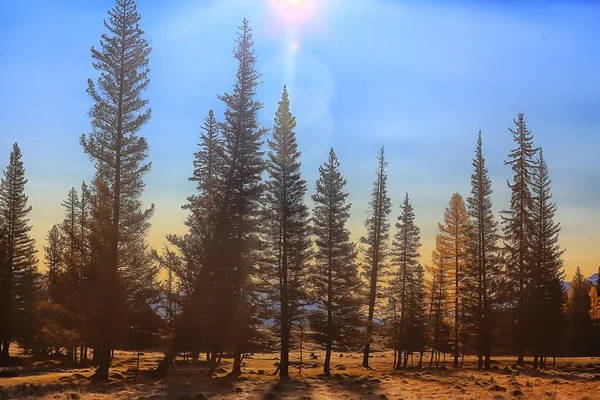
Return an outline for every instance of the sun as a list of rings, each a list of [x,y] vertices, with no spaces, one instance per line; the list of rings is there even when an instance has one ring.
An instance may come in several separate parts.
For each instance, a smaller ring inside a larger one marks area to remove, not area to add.
[[[299,24],[309,20],[315,15],[315,0],[270,0],[271,7],[279,21],[288,24]]]

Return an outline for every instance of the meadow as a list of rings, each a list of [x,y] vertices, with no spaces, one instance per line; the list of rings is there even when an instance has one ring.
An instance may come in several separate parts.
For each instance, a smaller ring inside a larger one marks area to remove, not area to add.
[[[94,385],[89,379],[93,372],[91,368],[67,369],[55,360],[36,360],[27,357],[17,358],[18,364],[0,373],[0,392],[4,399],[153,399],[195,400],[210,399],[397,399],[556,399],[583,400],[600,399],[600,358],[561,358],[556,360],[556,367],[545,370],[532,370],[530,360],[526,360],[526,368],[515,368],[513,357],[499,357],[494,359],[491,371],[477,371],[475,357],[467,356],[461,369],[453,369],[449,363],[439,368],[428,368],[428,358],[424,359],[424,368],[411,367],[398,371],[392,369],[393,356],[391,352],[374,352],[369,370],[361,366],[361,353],[336,353],[332,359],[333,373],[329,378],[322,374],[323,353],[317,350],[306,349],[303,355],[302,372],[298,352],[291,353],[292,372],[288,382],[280,382],[278,376],[273,375],[278,365],[278,353],[265,353],[249,355],[244,358],[242,375],[234,381],[227,376],[233,360],[224,358],[213,379],[206,379],[207,367],[202,360],[194,363],[188,359],[178,358],[170,375],[164,380],[153,379],[150,374],[163,354],[148,352],[140,355],[139,372],[136,376],[138,362],[137,353],[117,351],[112,362],[109,382]]]

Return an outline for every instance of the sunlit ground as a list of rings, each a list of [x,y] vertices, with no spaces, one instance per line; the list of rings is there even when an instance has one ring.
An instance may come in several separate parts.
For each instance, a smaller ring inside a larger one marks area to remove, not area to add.
[[[110,382],[102,385],[91,385],[87,379],[93,373],[90,369],[75,370],[65,369],[52,362],[32,362],[18,370],[23,376],[0,379],[0,390],[11,393],[11,398],[37,397],[44,399],[64,399],[68,398],[95,399],[222,399],[280,399],[509,399],[516,398],[539,399],[600,399],[600,358],[575,358],[557,359],[557,369],[533,372],[530,367],[508,375],[503,369],[514,363],[515,358],[496,358],[491,371],[476,371],[474,357],[466,357],[464,369],[456,370],[450,367],[438,369],[411,369],[400,371],[391,371],[392,356],[390,352],[374,353],[371,362],[372,370],[361,368],[362,355],[356,353],[340,355],[336,352],[332,359],[332,378],[321,376],[324,352],[314,351],[318,359],[309,359],[309,349],[304,355],[304,366],[301,377],[299,373],[299,353],[292,353],[291,380],[285,384],[278,384],[278,378],[272,375],[276,368],[277,354],[258,354],[244,360],[243,373],[239,380],[233,381],[224,378],[231,367],[231,359],[224,359],[214,380],[205,380],[206,368],[201,361],[197,366],[181,359],[175,364],[174,371],[168,379],[157,381],[148,378],[144,372],[153,369],[162,356],[158,353],[146,353],[141,358],[139,383],[135,381],[136,359],[135,353],[118,351],[112,365]]]

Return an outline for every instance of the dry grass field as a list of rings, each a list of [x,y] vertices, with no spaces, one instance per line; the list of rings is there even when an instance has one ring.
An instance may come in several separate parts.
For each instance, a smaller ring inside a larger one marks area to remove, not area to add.
[[[330,378],[321,376],[323,353],[315,350],[317,359],[308,359],[309,349],[305,356],[301,377],[299,371],[299,353],[292,354],[292,379],[281,385],[273,374],[278,358],[276,354],[256,354],[245,359],[242,377],[234,381],[226,377],[232,360],[224,359],[214,380],[205,379],[206,369],[202,362],[196,365],[180,360],[175,364],[174,371],[166,380],[151,380],[145,371],[152,370],[162,355],[158,353],[146,353],[141,358],[140,373],[136,382],[135,373],[137,360],[135,353],[117,352],[113,361],[110,381],[100,385],[90,383],[88,377],[94,372],[89,369],[70,370],[52,362],[29,361],[29,365],[12,368],[20,376],[0,378],[0,391],[5,399],[159,399],[191,400],[212,399],[463,399],[600,399],[600,358],[584,358],[558,359],[556,369],[532,371],[530,367],[509,372],[502,370],[514,363],[514,358],[496,358],[492,371],[476,371],[473,357],[466,357],[464,369],[454,370],[449,362],[445,368],[412,368],[402,371],[391,371],[392,357],[391,352],[373,353],[370,370],[361,368],[361,354],[335,354],[332,359],[333,372]]]

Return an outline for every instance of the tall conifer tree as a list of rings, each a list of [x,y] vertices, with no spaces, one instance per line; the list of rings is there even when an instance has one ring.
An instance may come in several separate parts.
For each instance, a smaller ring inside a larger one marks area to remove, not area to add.
[[[264,185],[260,179],[265,167],[261,148],[266,130],[259,125],[257,113],[262,107],[262,103],[255,99],[261,75],[255,69],[256,58],[251,29],[245,18],[240,27],[234,54],[238,67],[233,91],[219,96],[226,108],[223,122],[217,126],[222,137],[222,177],[215,189],[215,207],[211,210],[214,225],[209,241],[203,248],[203,265],[196,279],[192,296],[184,307],[175,332],[174,340],[156,371],[158,376],[164,376],[169,372],[181,339],[197,317],[199,308],[203,317],[202,326],[211,356],[208,376],[212,377],[213,370],[216,365],[216,355],[218,351],[232,350],[234,354],[232,375],[237,376],[241,371],[242,353],[249,344],[257,323],[255,280],[251,279],[255,276],[260,247],[260,202],[263,197]]]
[[[511,297],[514,297],[515,303],[514,311],[515,315],[515,326],[514,339],[518,357],[517,364],[524,365],[524,351],[527,340],[526,335],[527,331],[526,322],[527,314],[526,310],[528,293],[530,288],[528,278],[531,266],[531,238],[533,227],[532,209],[533,205],[533,197],[531,191],[532,178],[536,165],[534,157],[537,151],[533,144],[533,136],[526,123],[523,113],[519,113],[514,122],[516,129],[509,128],[517,145],[515,149],[511,150],[504,164],[510,166],[514,174],[512,183],[506,182],[511,192],[510,210],[502,211],[502,216],[504,236],[504,245],[506,253],[506,275],[508,282],[507,287],[511,288]]]
[[[5,258],[2,291],[2,315],[1,324],[3,328],[2,346],[0,357],[5,360],[9,358],[9,348],[12,340],[18,340],[22,347],[29,349],[33,349],[38,320],[37,315],[38,297],[40,286],[35,247],[35,242],[30,236],[31,227],[28,216],[32,208],[28,204],[28,197],[25,193],[26,184],[25,171],[21,158],[22,154],[18,144],[14,142],[10,156],[9,163],[0,182],[0,230],[3,234],[2,240],[5,244]]]
[[[532,260],[530,272],[531,287],[528,311],[528,320],[532,322],[532,340],[534,355],[533,367],[543,366],[546,356],[556,356],[556,349],[561,343],[561,335],[564,329],[563,314],[564,295],[562,286],[565,276],[561,257],[564,252],[558,244],[560,228],[560,224],[554,221],[557,208],[551,197],[551,181],[541,148],[539,148],[537,166],[532,175],[532,185],[533,205],[532,210],[533,228],[531,240],[532,250]]]
[[[101,73],[96,83],[89,78],[87,91],[95,103],[90,110],[93,130],[90,134],[81,136],[81,145],[96,167],[95,191],[96,205],[104,208],[93,213],[97,219],[106,217],[107,221],[96,221],[94,227],[101,228],[101,232],[93,232],[97,246],[95,250],[107,254],[97,254],[96,283],[98,287],[93,291],[100,298],[92,299],[98,308],[92,313],[95,317],[95,355],[98,359],[99,367],[94,375],[97,380],[107,380],[111,351],[116,347],[124,332],[127,316],[116,311],[132,306],[137,309],[146,296],[147,283],[153,288],[152,280],[155,274],[146,250],[145,237],[154,208],[142,209],[141,195],[144,188],[143,178],[150,169],[150,163],[146,163],[148,143],[138,132],[151,116],[148,101],[141,96],[149,83],[148,57],[151,50],[139,25],[140,17],[134,0],[116,0],[115,7],[108,11],[109,19],[103,23],[108,32],[101,36],[100,49],[92,48],[93,67]],[[122,295],[112,294],[108,288],[115,290],[120,287],[125,291]],[[120,314],[124,319],[118,320]]]
[[[362,364],[365,368],[369,368],[369,359],[370,347],[374,328],[373,321],[377,296],[378,298],[378,284],[379,278],[383,275],[386,259],[388,255],[387,250],[389,235],[389,215],[391,211],[391,201],[387,194],[387,178],[386,169],[387,163],[385,160],[383,145],[379,152],[378,159],[378,166],[376,170],[376,177],[371,192],[371,199],[369,205],[368,216],[364,223],[367,230],[367,236],[362,238],[361,241],[365,246],[363,252],[366,265],[366,273],[369,284],[368,314],[367,325],[367,335]]]
[[[356,246],[350,241],[350,232],[346,226],[350,216],[351,204],[347,203],[348,193],[344,192],[346,182],[339,169],[340,164],[332,147],[328,159],[319,169],[319,178],[316,183],[316,192],[311,196],[314,202],[313,217],[314,232],[316,248],[314,270],[311,276],[316,298],[316,310],[309,315],[312,330],[316,341],[325,345],[324,374],[330,375],[331,354],[334,345],[348,345],[357,343],[358,331],[361,322],[360,307],[362,302],[361,283],[358,272]]]
[[[462,321],[463,309],[463,305],[462,299],[468,294],[463,291],[463,285],[468,253],[467,254],[472,228],[463,198],[460,194],[454,192],[445,211],[443,224],[439,224],[441,251],[452,259],[454,283],[454,307],[453,311],[454,323],[454,367],[458,368],[460,333]]]
[[[311,243],[308,220],[309,216],[308,208],[304,203],[307,186],[305,181],[301,179],[299,159],[301,155],[296,142],[295,132],[296,120],[290,110],[289,96],[285,85],[276,115],[272,141],[268,140],[269,149],[267,168],[269,178],[266,184],[266,214],[267,222],[266,243],[272,255],[265,271],[266,277],[276,289],[274,295],[278,313],[281,358],[279,368],[280,378],[285,379],[289,377],[289,352],[291,323],[299,318],[300,306],[306,302],[306,290]]]
[[[499,265],[496,258],[498,234],[497,236],[497,227],[492,208],[491,194],[493,193],[490,179],[483,155],[481,130],[479,131],[475,155],[472,164],[474,171],[471,177],[471,196],[467,199],[468,209],[474,229],[473,233],[475,237],[471,247],[473,251],[473,265],[470,272],[474,286],[476,298],[475,303],[471,308],[475,321],[477,337],[478,368],[490,369],[492,323],[491,318],[494,292],[497,288],[500,277]]]
[[[395,276],[392,283],[395,287],[396,296],[399,301],[400,314],[398,324],[399,353],[408,350],[406,326],[407,318],[407,313],[411,315],[411,311],[417,311],[416,304],[408,304],[418,301],[410,296],[416,296],[420,294],[418,287],[413,287],[417,278],[416,273],[416,269],[418,265],[419,249],[421,247],[420,236],[420,230],[415,224],[415,217],[413,208],[409,200],[407,192],[401,209],[401,213],[396,224],[397,232],[394,238],[392,252],[393,262],[397,268],[395,272]],[[405,353],[403,363],[398,362],[395,368],[399,369],[403,366],[405,367],[408,360],[408,353]]]

